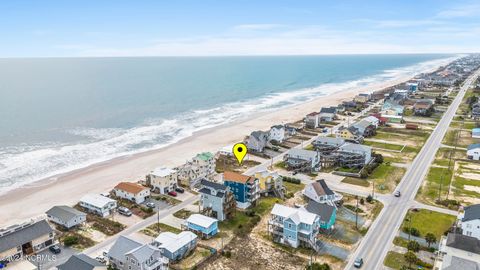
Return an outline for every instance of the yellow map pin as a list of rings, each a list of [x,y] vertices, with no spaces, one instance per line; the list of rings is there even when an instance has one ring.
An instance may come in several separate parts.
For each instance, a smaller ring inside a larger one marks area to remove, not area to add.
[[[238,143],[234,145],[232,151],[234,155],[237,159],[239,163],[239,165],[241,165],[243,160],[247,153],[247,146],[243,143]]]

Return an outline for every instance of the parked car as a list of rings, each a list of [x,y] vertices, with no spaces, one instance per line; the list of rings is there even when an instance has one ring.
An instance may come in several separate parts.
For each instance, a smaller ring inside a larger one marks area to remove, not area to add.
[[[131,210],[125,207],[118,207],[118,209],[117,209],[120,214],[126,216],[131,216],[132,214],[132,212],[130,211]]]
[[[401,196],[401,192],[400,191],[396,191],[394,194],[395,197],[400,197]]]
[[[185,191],[183,188],[179,187],[178,187],[174,190],[179,193],[184,193]]]
[[[61,250],[59,246],[57,245],[53,245],[49,247],[49,249],[52,253],[57,254],[61,253]]]
[[[99,256],[98,256],[94,259],[103,264],[107,264],[105,263],[107,262],[105,257],[101,255]]]
[[[358,268],[362,268],[361,267],[363,264],[363,258],[357,258],[354,262],[354,267]]]
[[[167,193],[169,194],[168,195],[175,197],[177,196],[177,193],[175,191],[171,191]]]
[[[145,205],[149,208],[156,208],[156,207],[155,203],[151,202],[147,202]]]

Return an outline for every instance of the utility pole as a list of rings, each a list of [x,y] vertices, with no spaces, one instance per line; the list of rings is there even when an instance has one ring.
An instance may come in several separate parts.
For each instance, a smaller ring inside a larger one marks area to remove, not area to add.
[[[408,241],[410,241],[411,237],[411,221],[412,217],[410,213],[410,207],[407,211],[408,220],[409,224],[408,231]]]
[[[159,223],[160,224],[159,220],[160,220],[159,214],[160,208],[159,210],[159,206],[158,203],[156,209],[157,207],[157,232],[159,236],[160,232],[160,227]]]
[[[372,199],[374,199],[375,191],[375,179],[373,179],[372,182]]]
[[[355,196],[356,200],[356,204],[355,215],[355,224],[357,230],[358,228],[358,203],[359,203],[358,199],[358,195]]]

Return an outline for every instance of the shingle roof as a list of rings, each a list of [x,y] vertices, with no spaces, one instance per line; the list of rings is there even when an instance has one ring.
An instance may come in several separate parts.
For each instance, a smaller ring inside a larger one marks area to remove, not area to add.
[[[122,182],[115,186],[115,189],[123,190],[123,191],[134,194],[137,194],[148,188],[138,184],[129,182]]]
[[[125,254],[141,246],[142,246],[142,244],[135,241],[135,240],[128,238],[124,236],[120,236],[113,245],[108,252],[108,256],[113,258],[119,261],[124,261]]]
[[[86,214],[71,207],[64,205],[60,205],[62,206],[55,206],[46,212],[47,215],[55,217],[59,219],[64,222],[67,222],[74,218],[78,216],[86,216]]]
[[[319,216],[321,221],[325,222],[329,222],[331,217],[335,211],[335,207],[330,205],[316,202],[317,201],[310,200],[306,207],[305,206],[305,210],[311,213],[315,214]]]
[[[317,216],[314,214],[299,209],[286,206],[279,204],[275,204],[271,212],[274,215],[292,219],[296,224],[300,223],[309,224],[313,224]]]
[[[91,270],[95,268],[96,267],[102,266],[106,268],[106,266],[84,254],[75,254],[77,255],[72,255],[66,262],[56,267],[60,270]]]
[[[110,203],[115,202],[115,200],[114,200],[98,194],[87,194],[81,198],[80,201],[97,207],[102,208],[106,205]]]
[[[480,254],[480,240],[474,237],[464,235],[460,234],[449,233],[447,237],[447,240],[446,245],[450,247],[478,254]]]
[[[336,113],[337,108],[335,107],[323,107],[322,109],[321,107],[320,113],[332,113],[332,114]]]
[[[287,154],[288,157],[297,158],[301,157],[311,159],[313,159],[318,155],[317,152],[309,150],[302,149],[296,148],[292,148],[294,149],[290,149]]]
[[[349,151],[358,151],[367,152],[371,152],[371,147],[359,144],[350,143],[346,143],[340,147],[340,150],[348,152]]]
[[[341,138],[323,137],[318,137],[314,142],[314,144],[319,144],[330,145],[339,146],[345,143],[345,140]]]
[[[254,178],[250,176],[248,176],[238,173],[229,171],[225,171],[224,174],[224,181],[228,181],[242,183],[246,183],[252,181],[253,181]]]
[[[222,184],[206,180],[207,179],[201,179],[200,184],[202,186],[203,186],[211,188],[218,190],[223,190],[223,191],[227,189],[227,187]]]
[[[466,148],[469,150],[480,148],[480,143],[476,143],[478,144],[471,144]]]
[[[159,248],[162,248],[167,250],[173,254],[175,252],[189,243],[197,239],[197,236],[193,233],[189,231],[183,231],[178,234],[176,234],[169,232],[164,232],[159,235],[155,240],[155,242],[160,243]]]
[[[49,225],[46,220],[42,220],[26,226],[20,229],[18,229],[11,233],[5,234],[7,235],[0,236],[0,252],[8,250],[12,248],[20,246],[42,236],[47,235],[53,232],[53,229]]]
[[[480,219],[480,204],[477,204],[475,205],[468,206],[464,208],[464,216],[462,220],[463,222],[473,220]]]
[[[211,195],[213,195],[211,189],[204,187],[199,190],[199,193]],[[221,191],[217,191],[214,196],[221,198],[223,198],[225,194],[225,192]]]
[[[159,249],[151,245],[147,244],[145,244],[130,251],[125,254],[127,254],[136,258],[138,262],[142,263],[146,261],[155,254],[156,251],[159,251]]]
[[[462,258],[454,256],[452,256],[450,263],[450,265],[442,269],[443,270],[480,270],[480,263]]]
[[[326,195],[333,195],[334,193],[327,185],[325,181],[322,179],[321,179],[311,184],[318,196]]]

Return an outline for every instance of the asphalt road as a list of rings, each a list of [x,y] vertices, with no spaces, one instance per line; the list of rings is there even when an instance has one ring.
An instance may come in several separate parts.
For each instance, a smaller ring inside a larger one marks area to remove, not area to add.
[[[465,81],[458,94],[450,106],[413,162],[402,179],[396,190],[401,191],[402,195],[400,198],[392,199],[391,203],[387,204],[374,222],[366,235],[362,240],[355,252],[351,257],[345,269],[354,269],[353,264],[354,260],[359,257],[363,258],[364,262],[363,269],[383,269],[383,260],[387,253],[408,209],[414,204],[414,199],[423,180],[426,175],[445,134],[464,96],[466,91],[480,73],[479,70]]]

